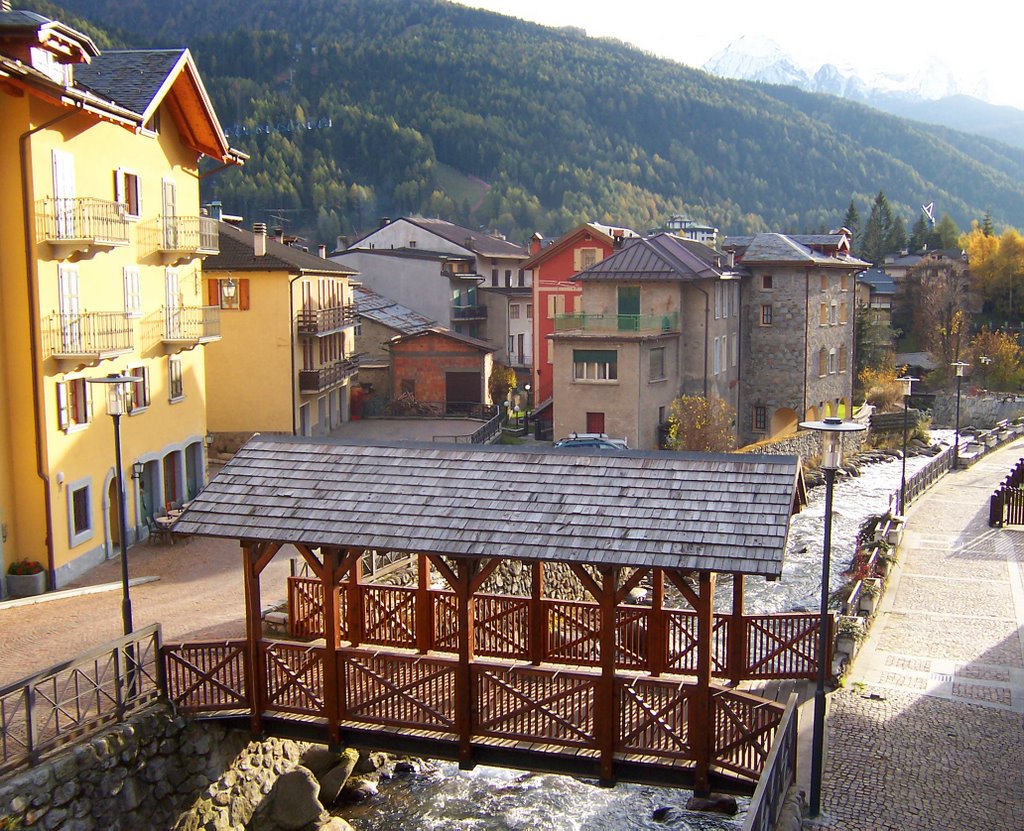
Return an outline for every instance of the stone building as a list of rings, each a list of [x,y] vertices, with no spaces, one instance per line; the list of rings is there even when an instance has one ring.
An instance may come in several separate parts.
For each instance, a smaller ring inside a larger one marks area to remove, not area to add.
[[[722,247],[744,274],[740,342],[741,365],[737,413],[737,432],[741,444],[795,431],[799,420],[851,414],[854,367],[855,274],[869,265],[850,254],[849,232],[842,230],[823,235],[789,235],[765,233],[754,236],[726,238]]]

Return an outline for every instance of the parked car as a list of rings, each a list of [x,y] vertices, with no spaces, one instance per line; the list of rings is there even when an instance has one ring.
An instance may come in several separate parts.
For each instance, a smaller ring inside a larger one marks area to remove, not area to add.
[[[628,449],[626,438],[612,438],[603,433],[573,433],[553,444],[555,448],[591,448],[620,451]]]

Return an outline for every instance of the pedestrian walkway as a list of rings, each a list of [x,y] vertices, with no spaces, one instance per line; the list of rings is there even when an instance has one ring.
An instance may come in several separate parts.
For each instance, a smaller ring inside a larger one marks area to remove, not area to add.
[[[850,831],[907,831],[1024,829],[1024,548],[1024,529],[990,529],[987,524],[989,495],[1024,452],[1024,441],[1018,441],[981,459],[972,468],[947,475],[911,505],[899,562],[870,637],[857,658],[845,686],[829,696],[829,735],[823,794],[823,819],[813,827]]]

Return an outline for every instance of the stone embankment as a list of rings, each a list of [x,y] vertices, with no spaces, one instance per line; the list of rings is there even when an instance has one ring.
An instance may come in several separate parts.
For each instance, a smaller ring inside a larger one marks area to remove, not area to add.
[[[37,829],[51,831],[133,831],[140,829],[171,829],[179,831],[341,831],[351,828],[344,820],[329,815],[326,809],[336,802],[359,801],[376,792],[377,782],[396,773],[418,773],[421,763],[353,749],[333,753],[320,746],[273,738],[254,742],[246,731],[232,730],[215,721],[192,721],[175,715],[166,707],[155,707],[0,783],[0,828]]]

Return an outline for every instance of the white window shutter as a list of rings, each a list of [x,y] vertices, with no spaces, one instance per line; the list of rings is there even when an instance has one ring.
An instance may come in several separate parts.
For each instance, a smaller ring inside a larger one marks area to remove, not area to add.
[[[70,427],[70,417],[68,403],[67,385],[61,381],[56,384],[56,390],[58,425],[59,429],[66,430]]]
[[[124,173],[122,169],[119,168],[114,171],[114,182],[115,202],[123,204],[127,201],[124,187],[125,181]]]
[[[93,422],[93,406],[92,385],[85,381],[82,385],[84,391],[85,401],[85,422]]]

